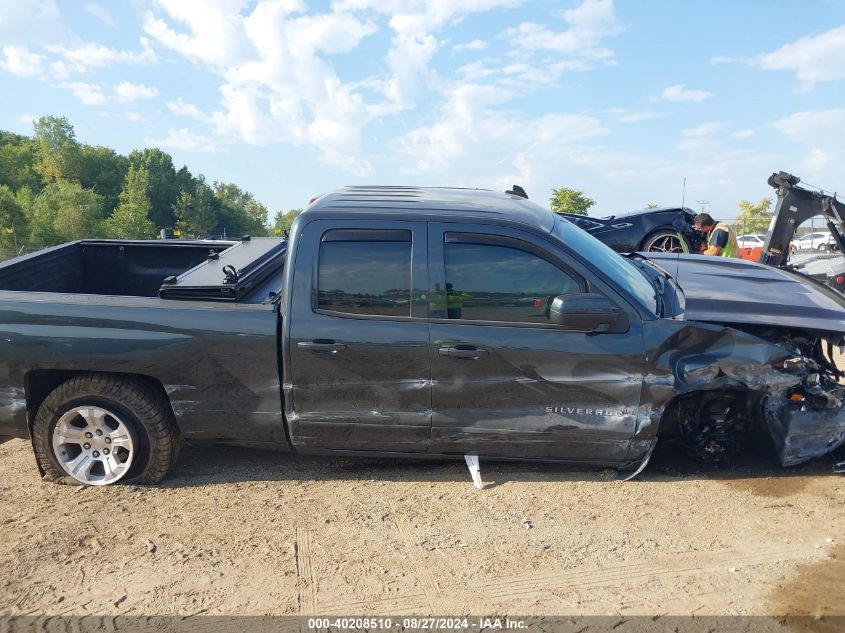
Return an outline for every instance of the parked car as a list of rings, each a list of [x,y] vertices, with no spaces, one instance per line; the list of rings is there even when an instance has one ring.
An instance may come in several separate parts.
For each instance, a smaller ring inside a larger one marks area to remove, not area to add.
[[[561,212],[560,215],[620,253],[645,252],[696,253],[706,238],[692,227],[695,212],[688,208],[670,207],[638,211],[631,213],[603,218],[597,218]]]
[[[627,478],[643,470],[658,441],[676,439],[695,457],[720,464],[729,461],[743,442],[770,442],[785,467],[832,452],[845,442],[845,390],[830,352],[845,334],[845,297],[796,273],[739,260],[668,253],[620,255],[568,221],[518,195],[448,188],[353,187],[318,197],[294,222],[289,239],[263,238],[225,243],[82,240],[0,264],[0,435],[31,439],[38,468],[46,480],[89,485],[161,482],[175,462],[181,438],[239,444],[306,454],[547,460],[615,467]]]
[[[790,245],[793,252],[798,251],[809,251],[813,250],[823,252],[831,250],[835,245],[833,238],[829,232],[813,232],[791,241]]]
[[[747,234],[745,235],[741,235],[737,237],[737,243],[740,248],[750,248],[763,247],[765,242],[765,234]]]

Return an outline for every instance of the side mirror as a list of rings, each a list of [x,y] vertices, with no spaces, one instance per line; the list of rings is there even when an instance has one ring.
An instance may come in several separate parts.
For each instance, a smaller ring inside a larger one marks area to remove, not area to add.
[[[607,298],[601,294],[591,293],[576,293],[556,296],[552,302],[549,315],[550,321],[569,330],[589,332],[622,332],[628,330],[628,324],[625,315]]]

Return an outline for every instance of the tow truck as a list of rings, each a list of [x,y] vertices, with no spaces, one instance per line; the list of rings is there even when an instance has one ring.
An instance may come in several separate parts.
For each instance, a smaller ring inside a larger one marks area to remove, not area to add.
[[[793,270],[831,287],[837,291],[845,293],[845,224],[845,205],[836,199],[836,194],[831,195],[821,190],[816,191],[798,186],[802,180],[797,176],[781,171],[770,176],[767,183],[777,191],[777,203],[764,244],[758,249],[743,249],[742,257],[770,266]],[[793,264],[790,244],[798,227],[811,218],[822,215],[833,241],[832,249],[839,252],[834,256],[823,254]]]

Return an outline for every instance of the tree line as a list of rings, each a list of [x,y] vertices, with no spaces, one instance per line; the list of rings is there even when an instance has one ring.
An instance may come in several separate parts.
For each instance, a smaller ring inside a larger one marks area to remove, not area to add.
[[[157,147],[134,150],[125,156],[108,147],[87,145],[78,141],[72,126],[65,117],[45,116],[34,122],[34,132],[31,137],[0,130],[0,249],[21,252],[83,238],[104,237],[124,239],[146,239],[155,237],[161,229],[168,229],[183,237],[200,238],[204,237],[278,234],[287,229],[300,210],[276,213],[273,226],[268,227],[268,209],[249,192],[232,183],[208,182],[203,175],[193,175],[185,165],[176,170],[171,156]]]

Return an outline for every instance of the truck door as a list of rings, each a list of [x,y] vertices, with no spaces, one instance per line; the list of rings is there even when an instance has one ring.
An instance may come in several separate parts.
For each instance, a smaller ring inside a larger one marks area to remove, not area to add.
[[[292,443],[299,449],[330,449],[426,452],[430,431],[430,363],[428,353],[426,234],[424,224],[396,221],[365,222],[352,220],[344,222],[318,220],[307,224],[298,240],[289,313],[284,322],[288,330],[290,369],[286,387],[286,409]]]
[[[429,228],[431,293],[443,297],[431,305],[446,305],[431,313],[432,409],[431,453],[477,453],[483,455],[615,463],[625,461],[635,429],[643,379],[644,363],[641,321],[632,318],[625,333],[598,333],[567,330],[549,321],[549,308],[554,297],[565,293],[602,292],[601,285],[590,277],[589,270],[535,235],[498,227],[433,224]]]

